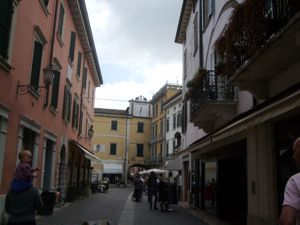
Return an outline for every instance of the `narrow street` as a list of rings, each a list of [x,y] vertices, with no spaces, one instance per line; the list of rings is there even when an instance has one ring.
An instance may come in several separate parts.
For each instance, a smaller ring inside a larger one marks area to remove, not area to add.
[[[205,225],[205,223],[201,223],[200,219],[193,215],[186,209],[177,205],[171,205],[170,208],[174,210],[170,212],[162,212],[159,210],[150,210],[149,206],[145,195],[142,202],[135,202],[131,201],[131,194],[134,189],[130,187],[124,188],[111,187],[108,193],[99,193],[93,194],[88,198],[81,199],[71,203],[67,203],[67,205],[61,208],[55,209],[53,216],[44,216],[38,217],[37,224],[40,225],[80,225],[87,221],[107,220],[111,222],[111,225],[161,225],[159,224],[168,225],[181,225],[185,224],[192,225]]]

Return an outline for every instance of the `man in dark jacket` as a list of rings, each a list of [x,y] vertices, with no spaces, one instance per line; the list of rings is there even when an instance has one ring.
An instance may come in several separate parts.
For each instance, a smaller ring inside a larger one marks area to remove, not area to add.
[[[151,211],[152,209],[152,200],[154,196],[154,209],[157,209],[157,196],[158,186],[156,173],[152,171],[147,181],[148,193],[148,199],[150,206]]]
[[[5,203],[5,209],[9,213],[8,224],[6,225],[36,225],[36,221],[35,217],[37,209],[42,211],[43,207],[43,203],[39,193],[35,187],[31,186],[31,187],[25,189],[20,187],[21,188],[14,187],[10,189],[6,196]]]

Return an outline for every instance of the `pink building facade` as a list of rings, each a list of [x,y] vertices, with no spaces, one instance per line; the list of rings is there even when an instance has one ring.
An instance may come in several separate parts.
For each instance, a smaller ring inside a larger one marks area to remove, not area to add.
[[[36,1],[2,0],[0,4],[0,213],[3,209],[5,194],[8,190],[18,161],[17,154],[22,149],[28,149],[33,153],[32,167],[39,167],[40,171],[33,184],[43,191],[53,191],[59,189],[71,200],[79,193],[81,189],[88,186],[92,161],[100,161],[90,150],[92,146],[91,139],[93,132],[92,120],[93,116],[95,88],[100,86],[103,82],[87,12],[85,1],[67,0],[40,0]],[[54,76],[52,80],[46,78],[47,67]]]

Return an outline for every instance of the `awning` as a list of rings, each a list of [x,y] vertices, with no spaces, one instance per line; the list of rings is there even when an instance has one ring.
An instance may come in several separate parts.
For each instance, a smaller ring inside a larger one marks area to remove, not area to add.
[[[123,166],[120,164],[111,164],[107,163],[106,165],[104,162],[103,167],[103,173],[106,174],[123,174]]]
[[[177,171],[182,170],[182,157],[178,157],[178,158],[168,161],[166,166],[165,167],[166,170],[173,171]]]
[[[70,145],[74,147],[83,153],[85,158],[100,164],[102,163],[101,159],[100,159],[95,155],[91,152],[79,144],[78,142],[74,141],[70,141]]]

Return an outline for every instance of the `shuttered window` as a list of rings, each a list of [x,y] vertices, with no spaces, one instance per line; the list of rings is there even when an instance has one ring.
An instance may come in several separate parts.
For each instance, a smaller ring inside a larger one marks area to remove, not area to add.
[[[59,90],[60,78],[60,73],[61,72],[57,71],[55,73],[54,79],[53,77],[52,89],[51,106],[53,109],[57,109],[58,103]]]
[[[81,69],[82,54],[79,50],[78,52],[78,56],[77,65],[77,76],[80,77]]]
[[[82,128],[83,118],[83,113],[84,112],[80,111],[79,120],[79,134],[83,133],[82,132]]]
[[[72,122],[72,127],[77,128],[78,128],[78,119],[79,109],[78,98],[76,98],[78,97],[74,98],[73,105]]]
[[[71,32],[71,37],[70,41],[69,56],[70,62],[73,62],[74,60],[75,43],[76,39],[76,33],[72,31]]]
[[[64,95],[63,112],[63,120],[67,122],[70,122],[71,111],[72,99],[71,91],[69,86],[67,85],[66,84],[64,91]]]
[[[117,130],[117,125],[118,125],[117,121],[113,120],[111,122],[111,130]]]
[[[83,89],[86,89],[87,77],[87,69],[85,66],[83,70],[83,74],[82,85]]]
[[[116,151],[117,145],[116,143],[111,143],[110,146],[110,155],[116,155]]]
[[[0,3],[0,55],[5,59],[9,58],[8,57],[8,52],[9,40],[10,36],[11,24],[13,9],[13,1],[11,0],[1,0]]]
[[[143,157],[144,156],[143,151],[144,153],[144,145],[142,144],[138,144],[136,145],[137,147],[137,152],[136,156]]]
[[[41,67],[41,63],[43,48],[43,44],[37,41],[35,41],[34,46],[34,50],[32,63],[31,76],[30,85],[36,90],[37,90],[39,85],[40,71]]]
[[[64,21],[65,11],[63,6],[61,2],[60,9],[59,17],[58,30],[58,34],[61,39],[62,37],[63,31],[63,27]]]

